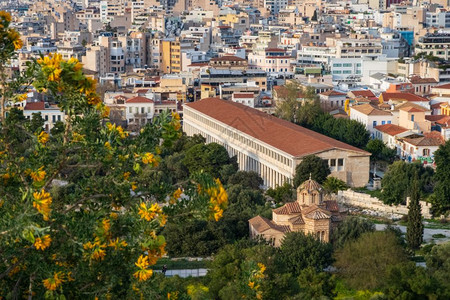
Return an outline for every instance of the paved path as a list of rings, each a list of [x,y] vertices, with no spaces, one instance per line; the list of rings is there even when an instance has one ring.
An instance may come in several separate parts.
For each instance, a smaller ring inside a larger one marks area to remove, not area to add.
[[[199,269],[176,269],[170,270],[169,268],[166,272],[166,276],[169,277],[171,277],[177,275],[183,278],[192,277],[201,277],[206,276],[208,270],[203,268]],[[160,270],[154,270],[154,272],[156,272],[160,273],[162,271]]]
[[[427,243],[433,241],[437,244],[438,244],[450,241],[450,230],[446,229],[434,229],[424,228],[424,242]],[[383,230],[388,225],[382,224],[375,224],[376,228],[376,230]],[[399,228],[404,233],[406,233],[406,226],[400,225],[393,225]],[[442,234],[446,236],[445,238],[438,238],[436,239],[431,236],[435,234]]]

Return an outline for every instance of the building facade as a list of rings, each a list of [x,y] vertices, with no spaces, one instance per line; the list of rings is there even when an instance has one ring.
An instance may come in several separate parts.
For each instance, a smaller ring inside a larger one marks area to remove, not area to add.
[[[277,118],[244,105],[215,98],[207,98],[196,102],[184,104],[183,113],[183,129],[189,136],[199,134],[205,137],[207,143],[215,142],[225,147],[229,154],[237,157],[237,161],[241,170],[257,172],[262,178],[266,187],[276,187],[293,180],[296,167],[306,155],[315,155],[327,161],[330,167],[331,175],[345,181],[348,185],[357,187],[366,185],[369,178],[369,163],[370,153],[286,121]]]

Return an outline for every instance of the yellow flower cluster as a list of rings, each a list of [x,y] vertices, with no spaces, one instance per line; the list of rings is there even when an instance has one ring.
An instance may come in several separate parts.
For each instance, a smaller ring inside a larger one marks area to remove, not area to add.
[[[106,244],[101,242],[101,241],[97,236],[94,241],[94,243],[88,242],[82,245],[85,250],[91,250],[90,258],[97,261],[103,260],[106,255],[106,251],[104,249],[106,248]]]
[[[170,291],[167,295],[167,299],[170,300],[177,300],[179,295],[179,292],[177,291],[173,292],[170,293]]]
[[[265,274],[264,273],[266,269],[265,265],[261,263],[257,263],[258,269],[254,270],[251,275],[250,280],[248,284],[249,287],[256,292],[256,299],[262,299],[262,293],[259,289],[260,287],[259,282],[260,284],[261,280],[265,278]]]
[[[65,281],[64,276],[65,275],[61,272],[55,272],[53,276],[44,280],[43,281],[44,286],[47,290],[54,291]]]
[[[156,167],[158,164],[158,163],[155,157],[152,153],[146,152],[142,157],[142,162],[145,164],[151,164]]]
[[[107,143],[106,141],[104,145],[106,149],[111,150],[112,149],[111,145],[109,141],[107,141]]]
[[[180,117],[178,113],[174,112],[172,112],[172,119],[171,123],[174,127],[174,128],[177,132],[181,127]]]
[[[11,19],[11,14],[7,13],[9,12],[4,11],[0,11],[0,18],[6,21],[7,22],[11,22],[12,18]]]
[[[223,216],[223,210],[227,207],[228,203],[228,196],[222,184],[218,178],[215,181],[215,186],[211,187],[206,190],[207,193],[210,197],[210,210],[211,208],[213,218],[217,221]],[[200,189],[201,191],[201,186]]]
[[[124,172],[123,176],[124,180],[128,180],[131,174],[130,172]]]
[[[44,145],[48,142],[49,138],[49,135],[44,131],[42,131],[38,136],[37,138],[39,143],[43,145]]]
[[[23,46],[23,42],[20,37],[20,35],[17,31],[13,29],[9,29],[8,33],[8,37],[12,42],[14,46],[15,50],[18,50],[22,48]]]
[[[47,80],[51,82],[55,82],[60,81],[62,71],[61,64],[63,61],[61,54],[55,53],[56,54],[50,53],[49,55],[44,57],[37,60],[37,63],[41,66],[44,73],[47,77]]]
[[[113,132],[117,132],[120,137],[120,138],[124,139],[125,138],[130,134],[124,130],[121,126],[116,126],[116,124],[112,124],[108,122],[107,124],[106,124],[109,131]]]
[[[116,240],[111,240],[108,246],[114,248],[116,250],[120,250],[127,246],[128,245],[125,240],[121,240],[118,238],[114,239]]]
[[[73,132],[72,137],[72,141],[75,142],[81,142],[85,140],[85,135],[80,134],[76,132]]]
[[[52,199],[49,192],[48,194],[43,188],[40,192],[34,192],[33,195],[34,200],[33,203],[33,207],[35,207],[38,211],[38,212],[42,214],[45,221],[48,221],[51,210],[50,206],[52,202]]]
[[[153,203],[149,208],[146,203],[142,202],[139,208],[138,207],[138,212],[141,218],[141,219],[145,219],[146,221],[150,221],[158,217],[159,222],[160,226],[164,226],[167,221],[167,217],[166,215],[162,213],[162,209],[157,203]]]
[[[34,182],[40,182],[44,180],[46,175],[46,171],[42,169],[45,167],[43,166],[36,171],[32,171],[31,170],[30,175]]]
[[[152,269],[148,269],[148,268],[151,264],[152,261],[150,261],[149,256],[146,256],[140,255],[137,262],[134,264],[140,269],[132,275],[140,281],[145,281],[151,277],[153,273]]]
[[[38,237],[35,240],[34,246],[35,246],[37,250],[41,250],[43,251],[50,246],[52,240],[51,239],[50,235],[44,235],[42,238]]]
[[[180,197],[181,197],[182,191],[179,187],[172,195],[170,198],[170,204],[175,204]]]

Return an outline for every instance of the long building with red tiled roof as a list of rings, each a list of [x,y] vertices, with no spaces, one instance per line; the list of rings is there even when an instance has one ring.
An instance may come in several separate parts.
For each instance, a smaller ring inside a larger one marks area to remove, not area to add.
[[[184,116],[183,125],[184,131],[189,135],[200,134],[204,136],[208,142],[215,142],[223,145],[232,156],[236,156],[241,170],[252,170],[258,172],[263,179],[266,186],[273,187],[292,181],[295,173],[295,168],[306,155],[316,155],[327,161],[330,167],[331,175],[341,179],[351,186],[363,186],[367,183],[369,174],[369,161],[370,153],[310,130],[243,105],[215,98],[207,98],[197,102],[185,104],[183,112]]]

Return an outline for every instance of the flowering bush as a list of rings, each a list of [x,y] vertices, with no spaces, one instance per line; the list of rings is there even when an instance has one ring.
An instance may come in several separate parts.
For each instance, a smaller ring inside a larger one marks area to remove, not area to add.
[[[191,179],[169,189],[154,192],[154,183],[144,180],[141,175],[144,170],[158,166],[161,152],[181,136],[179,114],[163,113],[160,117],[144,127],[138,136],[131,136],[121,127],[107,121],[108,112],[96,92],[96,82],[82,73],[82,66],[76,59],[64,60],[57,54],[51,54],[28,65],[32,75],[30,85],[56,103],[66,116],[63,131],[50,135],[39,128],[36,132],[31,130],[19,110],[10,109],[0,126],[0,291],[6,291],[5,297],[33,297],[53,299],[77,298],[82,296],[115,299],[150,297],[154,292],[152,265],[165,254],[165,238],[159,233],[169,218],[175,218],[181,214],[198,218],[219,220],[229,199],[220,181],[204,173],[194,174]]]

